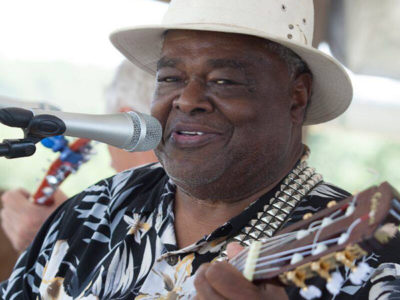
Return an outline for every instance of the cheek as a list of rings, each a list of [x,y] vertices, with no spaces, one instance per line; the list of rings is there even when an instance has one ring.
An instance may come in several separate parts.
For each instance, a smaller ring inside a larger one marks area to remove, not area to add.
[[[273,107],[266,102],[260,101],[255,100],[257,99],[247,99],[245,100],[239,100],[225,101],[218,105],[220,110],[230,121],[237,128],[243,127],[247,130],[252,130],[252,126],[256,128],[262,126],[273,123],[278,113],[277,109]]]
[[[166,91],[167,88],[163,87],[159,84],[157,84],[152,103],[151,108],[151,115],[155,117],[159,120],[163,127],[165,126],[167,120],[170,113],[172,109],[173,101],[179,95],[179,91],[176,88],[171,91]]]
[[[155,99],[152,103],[151,108],[151,115],[157,119],[161,124],[164,129],[165,125],[168,118],[169,112],[171,111],[172,107],[172,101],[160,100]]]

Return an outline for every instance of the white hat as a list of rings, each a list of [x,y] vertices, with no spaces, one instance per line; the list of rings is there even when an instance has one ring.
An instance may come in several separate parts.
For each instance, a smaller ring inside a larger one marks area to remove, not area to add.
[[[302,58],[308,65],[313,75],[313,93],[307,109],[304,125],[317,124],[331,120],[343,113],[349,107],[352,97],[352,87],[350,79],[346,72],[339,62],[311,46],[314,27],[314,15],[313,0],[172,0],[161,24],[157,25],[140,26],[121,30],[112,33],[110,38],[115,47],[120,51],[132,62],[150,73],[155,74],[156,65],[160,57],[164,31],[171,29],[178,29],[212,31],[243,34],[264,38],[281,44],[292,50]]]

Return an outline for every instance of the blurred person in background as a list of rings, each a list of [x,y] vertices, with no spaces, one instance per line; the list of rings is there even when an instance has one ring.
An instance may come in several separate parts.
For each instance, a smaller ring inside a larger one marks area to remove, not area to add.
[[[5,234],[16,251],[21,252],[27,248],[46,219],[57,207],[67,200],[67,196],[60,190],[57,190],[53,198],[55,203],[50,206],[33,204],[30,200],[31,194],[23,188],[8,190],[1,197],[3,207],[1,211],[1,224]],[[111,83],[105,92],[106,102],[106,112],[110,113],[125,112],[134,110],[140,112],[149,113],[151,100],[154,89],[154,79],[148,74],[136,67],[128,61],[123,61],[117,70]],[[116,172],[120,172],[130,168],[157,161],[156,157],[152,151],[142,152],[130,152],[111,146],[107,146],[111,157],[111,166]],[[11,271],[11,265],[8,271]]]
[[[18,257],[18,253],[14,250],[11,244],[7,242],[7,237],[4,232],[5,231],[0,230],[0,241],[3,241],[0,245],[0,260],[1,264],[0,271],[0,280],[4,280],[9,277],[9,276],[14,265]],[[4,191],[5,190],[0,190],[0,198]],[[0,209],[2,208],[1,201],[0,203]]]

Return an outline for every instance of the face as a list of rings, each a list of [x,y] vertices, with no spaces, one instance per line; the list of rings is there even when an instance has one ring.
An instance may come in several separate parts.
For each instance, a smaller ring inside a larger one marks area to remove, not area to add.
[[[289,171],[285,165],[294,151],[294,144],[300,145],[299,135],[294,136],[301,126],[296,123],[293,112],[296,104],[293,95],[293,85],[285,62],[266,48],[264,40],[254,37],[232,34],[197,31],[184,31],[179,30],[168,32],[165,38],[161,58],[158,64],[156,93],[152,106],[152,113],[163,125],[163,138],[156,152],[167,173],[184,192],[199,199],[240,199],[260,190],[265,186],[276,180],[280,173]]]

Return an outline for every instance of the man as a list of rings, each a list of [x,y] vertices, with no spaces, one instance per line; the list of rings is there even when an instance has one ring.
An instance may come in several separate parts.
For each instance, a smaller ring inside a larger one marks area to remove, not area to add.
[[[273,282],[257,285],[249,281],[228,262],[217,262],[225,257],[225,249],[230,241],[237,241],[246,246],[251,240],[272,237],[280,228],[300,220],[304,214],[322,209],[331,199],[343,199],[347,193],[324,182],[306,162],[308,151],[301,143],[301,124],[313,124],[326,121],[340,115],[351,102],[351,84],[343,69],[333,60],[310,48],[313,18],[311,1],[288,0],[284,3],[266,0],[174,0],[171,4],[162,25],[135,28],[114,33],[111,40],[130,60],[151,72],[157,71],[157,85],[151,111],[163,126],[163,138],[156,152],[161,164],[123,172],[90,188],[65,204],[48,221],[29,250],[21,259],[8,283],[4,283],[3,298],[8,299],[13,295],[51,299],[195,299],[293,299],[322,297],[326,299],[367,298],[377,299],[389,285],[397,280],[396,263],[382,269],[388,275],[383,282],[379,276],[349,287],[347,277],[339,289],[340,294],[333,296],[318,281],[305,289],[290,288],[286,290]],[[230,244],[227,250],[229,258],[241,248],[238,244]]]
[[[33,204],[28,200],[31,196],[29,192],[21,188],[7,191],[1,197],[2,203],[1,218],[2,228],[10,241],[14,249],[20,252],[24,251],[32,241],[42,225],[49,216],[60,205],[68,198],[61,190],[57,190],[54,196],[54,204],[51,206],[42,206]],[[106,100],[106,111],[109,113],[124,112],[134,110],[146,113],[149,113],[150,103],[154,89],[154,78],[145,72],[136,67],[128,61],[123,61],[118,68],[111,83],[108,87],[105,94]],[[158,161],[153,152],[153,151],[131,153],[115,147],[107,146],[111,157],[111,165],[117,172],[121,172],[127,169]]]

